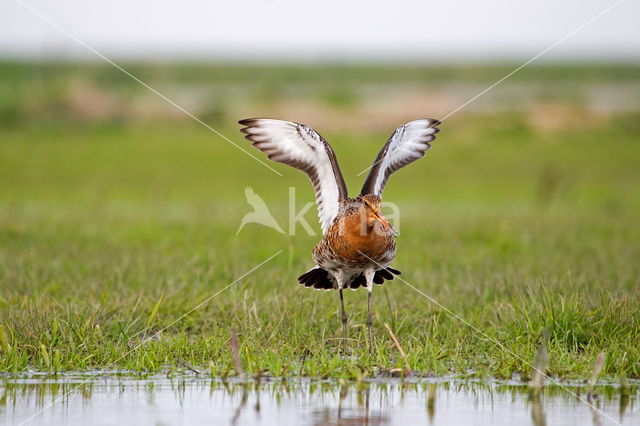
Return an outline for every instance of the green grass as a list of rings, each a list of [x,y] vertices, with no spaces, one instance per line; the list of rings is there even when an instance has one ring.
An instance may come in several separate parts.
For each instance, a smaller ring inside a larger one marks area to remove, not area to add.
[[[395,266],[404,272],[401,277],[487,335],[481,335],[398,280],[374,289],[375,351],[369,353],[366,336],[366,292],[346,292],[351,339],[346,351],[353,356],[341,356],[338,339],[341,335],[338,294],[303,289],[295,278],[312,266],[310,250],[320,237],[307,236],[300,227],[295,236],[285,236],[257,225],[249,225],[236,237],[241,216],[250,210],[244,199],[244,187],[251,186],[269,205],[282,226],[286,228],[288,187],[296,186],[299,205],[312,199],[311,187],[302,173],[274,164],[284,176],[279,177],[215,135],[191,122],[52,124],[11,125],[0,130],[0,366],[2,372],[85,370],[104,367],[157,371],[186,363],[224,375],[234,373],[229,334],[238,333],[243,368],[249,373],[346,377],[376,374],[380,368],[402,367],[402,362],[382,323],[391,325],[414,370],[438,375],[461,372],[509,378],[513,372],[529,373],[544,327],[550,328],[549,374],[565,378],[587,378],[598,353],[607,352],[604,375],[640,377],[640,263],[639,117],[637,113],[616,114],[596,124],[544,131],[534,128],[521,113],[457,115],[443,124],[439,139],[427,157],[392,177],[384,197],[401,207],[401,233]],[[323,131],[335,148],[352,194],[357,192],[363,178],[355,175],[369,165],[389,133],[335,133]],[[281,249],[280,255],[174,324],[175,320]],[[231,119],[221,122],[221,132],[244,144]],[[161,335],[135,349],[137,344],[162,329]],[[305,216],[317,231],[315,210]],[[492,338],[520,356],[516,357],[494,344]],[[334,102],[345,103],[336,91]]]

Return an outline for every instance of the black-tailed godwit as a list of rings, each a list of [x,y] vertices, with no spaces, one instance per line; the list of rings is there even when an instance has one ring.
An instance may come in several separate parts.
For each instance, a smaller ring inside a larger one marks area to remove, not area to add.
[[[357,198],[350,198],[333,149],[315,130],[303,124],[272,119],[252,118],[238,122],[244,126],[241,130],[256,148],[267,154],[268,158],[304,171],[309,177],[315,189],[316,202],[324,238],[313,248],[312,256],[317,266],[297,278],[300,284],[317,289],[338,290],[340,295],[343,336],[347,335],[347,317],[344,306],[343,289],[368,288],[368,312],[367,321],[370,347],[373,347],[371,303],[373,284],[382,284],[401,272],[389,266],[396,253],[396,232],[380,211],[381,196],[389,176],[399,169],[424,156],[439,129],[435,126],[441,123],[434,119],[419,119],[400,126],[394,132],[378,154]]]

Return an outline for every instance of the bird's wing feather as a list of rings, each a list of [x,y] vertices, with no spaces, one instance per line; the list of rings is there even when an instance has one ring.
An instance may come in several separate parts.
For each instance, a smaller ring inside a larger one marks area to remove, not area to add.
[[[303,124],[272,119],[246,119],[238,122],[245,126],[240,130],[246,134],[245,138],[253,142],[253,146],[267,154],[269,159],[286,164],[303,171],[308,175],[314,186],[319,217],[323,233],[327,232],[338,212],[339,203],[347,198],[347,188],[337,162],[334,152],[328,143],[313,129]]]
[[[376,158],[370,172],[363,185],[361,195],[374,194],[381,197],[384,188],[389,177],[392,173],[405,166],[424,156],[439,129],[436,126],[441,122],[433,119],[426,118],[413,121],[400,126],[396,129],[387,142],[383,147]]]

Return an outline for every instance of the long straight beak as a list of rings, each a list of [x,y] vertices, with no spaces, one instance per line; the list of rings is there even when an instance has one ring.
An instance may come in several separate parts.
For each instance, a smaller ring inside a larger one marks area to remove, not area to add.
[[[377,211],[373,211],[374,214],[381,224],[386,228],[395,236],[399,234],[390,223],[389,223],[385,217],[380,214],[379,210],[375,210]]]

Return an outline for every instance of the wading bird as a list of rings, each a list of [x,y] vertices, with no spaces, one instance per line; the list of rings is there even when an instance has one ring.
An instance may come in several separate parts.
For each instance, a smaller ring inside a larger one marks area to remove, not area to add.
[[[272,119],[253,118],[238,121],[244,126],[241,130],[256,148],[267,154],[268,158],[304,171],[310,178],[314,188],[323,238],[314,248],[312,254],[317,266],[297,278],[300,284],[317,289],[338,290],[340,295],[343,336],[347,335],[347,317],[344,306],[343,289],[348,288],[354,290],[362,286],[368,289],[368,310],[367,323],[369,335],[369,346],[373,347],[371,303],[373,284],[382,284],[401,272],[389,266],[396,253],[396,232],[380,211],[382,193],[390,174],[424,156],[439,129],[435,127],[441,122],[433,119],[419,119],[400,126],[394,132],[378,154],[358,196],[350,199],[333,149],[315,130],[303,124]]]

